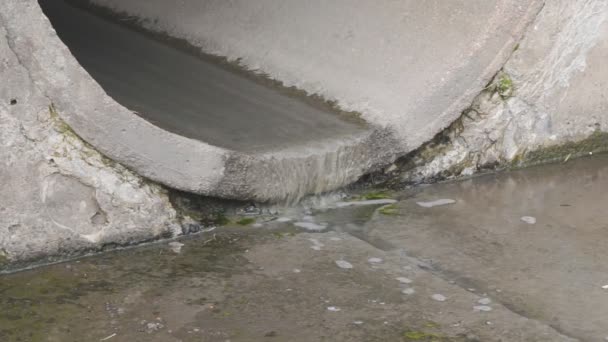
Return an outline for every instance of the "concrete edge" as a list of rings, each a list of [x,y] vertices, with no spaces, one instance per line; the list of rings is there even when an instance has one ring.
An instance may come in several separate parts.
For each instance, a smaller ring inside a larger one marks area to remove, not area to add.
[[[348,184],[378,165],[392,162],[395,158],[394,152],[382,153],[386,146],[371,140],[373,136],[384,136],[383,142],[391,140],[386,132],[380,134],[373,129],[350,139],[330,140],[311,146],[305,146],[269,153],[249,155],[224,149],[168,132],[148,122],[113,100],[79,64],[56,34],[50,22],[43,13],[37,1],[5,3],[3,20],[21,64],[27,69],[38,87],[56,109],[59,116],[83,139],[111,159],[122,164],[143,176],[172,188],[209,196],[260,201],[294,200],[305,194],[329,191]],[[359,165],[339,170],[334,166],[353,164],[354,151],[366,151],[365,158],[359,157]],[[28,17],[41,19],[37,21],[24,23],[13,13],[28,13]],[[294,172],[298,174],[297,180],[290,176]]]

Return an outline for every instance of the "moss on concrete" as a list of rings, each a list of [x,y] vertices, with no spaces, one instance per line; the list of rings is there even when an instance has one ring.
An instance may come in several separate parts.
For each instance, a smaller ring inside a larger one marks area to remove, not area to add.
[[[498,81],[496,86],[496,90],[500,96],[504,99],[505,99],[512,96],[514,89],[512,80],[509,75],[503,72],[499,75]]]

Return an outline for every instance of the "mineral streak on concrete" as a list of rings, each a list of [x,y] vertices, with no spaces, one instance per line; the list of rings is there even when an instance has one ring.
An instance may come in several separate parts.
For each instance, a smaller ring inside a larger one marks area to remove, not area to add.
[[[44,12],[51,21],[59,37],[68,47],[78,61],[104,89],[111,96],[120,103],[160,127],[181,135],[235,151],[260,153],[296,145],[304,145],[312,141],[339,139],[344,136],[357,133],[364,128],[344,121],[337,116],[258,84],[247,78],[226,70],[193,55],[154,40],[140,33],[68,5],[62,0],[39,1]]]

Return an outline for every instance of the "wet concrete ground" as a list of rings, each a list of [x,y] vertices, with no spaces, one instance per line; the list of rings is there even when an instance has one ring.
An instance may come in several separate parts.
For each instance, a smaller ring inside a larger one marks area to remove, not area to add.
[[[176,241],[102,255],[0,277],[0,341],[510,341],[604,341],[608,334],[608,262],[608,156],[600,156],[561,164],[406,190],[400,193],[366,194],[372,198],[392,197],[397,203],[353,206],[326,198],[310,207],[284,211],[277,220],[256,216],[257,224],[227,226],[197,236]],[[320,231],[306,231],[298,226]]]
[[[40,4],[61,39],[68,47],[77,60],[103,88],[115,100],[154,124],[169,131],[218,146],[244,152],[260,152],[301,145],[322,140],[331,140],[360,133],[365,129],[360,124],[346,121],[340,116],[329,111],[255,82],[239,74],[226,69],[213,62],[163,43],[146,35],[69,5],[63,0],[39,0]]]

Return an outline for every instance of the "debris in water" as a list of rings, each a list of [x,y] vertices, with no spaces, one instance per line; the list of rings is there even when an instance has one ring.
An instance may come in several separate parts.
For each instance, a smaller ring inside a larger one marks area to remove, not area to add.
[[[104,338],[100,339],[100,341],[105,341],[110,339],[116,336],[117,334],[118,333],[114,333]]]
[[[293,273],[301,273],[301,270],[296,268],[294,270],[293,268]]]
[[[371,263],[382,263],[383,261],[383,259],[375,257],[372,257],[368,259],[368,262]]]
[[[489,298],[482,298],[478,300],[478,303],[482,305],[488,305],[493,301]]]
[[[311,246],[311,249],[319,251],[321,250],[321,248],[325,246],[323,243],[319,242],[319,240],[311,238],[312,239],[308,239],[313,243],[313,246]]]
[[[402,293],[407,295],[411,295],[415,293],[415,290],[412,288],[407,288],[403,290],[402,289]]]
[[[484,305],[478,305],[480,306],[475,306],[473,307],[474,311],[478,312],[482,311],[483,312],[487,312],[492,311],[492,308],[490,306]]]
[[[412,283],[412,280],[408,278],[404,277],[399,277],[395,278],[397,280],[401,283],[405,284],[409,284]]]
[[[327,228],[327,226],[325,225],[321,225],[311,222],[295,222],[294,225],[298,227],[313,231],[321,231]]]
[[[335,262],[337,266],[343,269],[352,269],[353,267],[354,266],[350,263],[344,260],[337,260]]]
[[[341,311],[341,309],[337,307],[333,306],[329,306],[331,307],[327,307],[328,312],[329,311],[336,312]]]
[[[431,297],[432,299],[436,301],[443,302],[447,300],[447,299],[448,298],[441,294],[433,294]]]
[[[391,199],[374,199],[372,200],[355,201],[349,202],[338,202],[334,205],[338,208],[341,208],[351,206],[356,206],[375,205],[379,205],[392,204],[397,202],[397,200]]]
[[[168,244],[172,251],[175,253],[179,254],[181,252],[181,248],[185,245],[184,244],[176,241],[173,241]]]
[[[437,199],[439,200],[424,202],[416,202],[419,206],[427,208],[431,208],[431,207],[447,205],[456,203],[456,201],[452,199]]]
[[[357,320],[358,321],[353,321],[353,324],[358,325],[360,325],[364,323],[363,321]]]
[[[532,225],[536,223],[536,218],[532,216],[523,216],[522,218],[521,216],[521,221],[522,221],[528,224]]]
[[[603,284],[602,289],[608,289],[608,285],[604,285]]]

